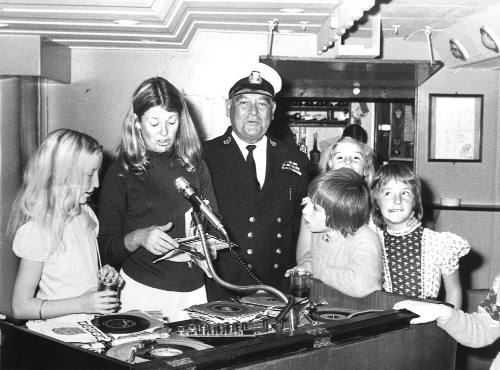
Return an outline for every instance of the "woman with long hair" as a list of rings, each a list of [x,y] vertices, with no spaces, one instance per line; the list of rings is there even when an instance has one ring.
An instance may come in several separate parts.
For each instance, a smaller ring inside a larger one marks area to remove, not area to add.
[[[112,265],[120,267],[125,284],[121,293],[122,311],[137,309],[148,311],[160,311],[171,321],[188,318],[183,308],[206,302],[203,271],[184,254],[155,263],[152,262],[178,246],[176,239],[190,235],[190,205],[174,187],[174,181],[181,176],[187,179],[209,202],[217,213],[217,207],[209,171],[201,155],[201,145],[194,125],[187,108],[185,100],[176,87],[162,77],[153,77],[142,82],[132,96],[132,106],[126,116],[116,160],[107,171],[99,201],[99,218],[102,225],[99,240],[103,258]]]

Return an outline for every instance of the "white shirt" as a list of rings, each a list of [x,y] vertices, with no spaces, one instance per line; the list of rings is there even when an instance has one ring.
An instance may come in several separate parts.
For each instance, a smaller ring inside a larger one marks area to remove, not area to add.
[[[267,136],[264,135],[258,142],[254,143],[256,147],[253,152],[254,159],[256,167],[256,173],[261,189],[264,183],[266,171],[267,161]],[[250,145],[238,137],[233,131],[231,134],[239,148],[245,159],[245,161],[248,155],[248,151],[245,146]]]
[[[13,249],[16,255],[23,258],[44,263],[36,297],[41,299],[52,300],[69,298],[79,296],[91,288],[97,288],[97,275],[100,263],[97,244],[98,224],[97,218],[89,206],[82,204],[82,213],[74,217],[66,226],[63,233],[63,240],[64,248],[57,251],[52,251],[49,237],[45,230],[30,220],[20,227],[16,233],[13,244]],[[50,320],[67,321],[86,319],[88,315],[69,315]],[[89,224],[88,217],[92,220]]]

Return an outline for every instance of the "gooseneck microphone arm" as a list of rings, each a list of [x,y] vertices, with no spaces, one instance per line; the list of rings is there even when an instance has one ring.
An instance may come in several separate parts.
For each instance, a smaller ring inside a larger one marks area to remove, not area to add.
[[[284,302],[285,306],[288,310],[290,331],[294,331],[296,327],[294,314],[290,307],[288,298],[280,291],[272,286],[264,285],[254,285],[242,286],[229,283],[225,281],[217,275],[213,265],[208,251],[205,233],[202,221],[198,212],[194,211],[192,213],[200,238],[204,254],[206,259],[209,272],[212,274],[214,280],[220,285],[228,289],[240,292],[252,293],[258,290],[263,290],[274,295]],[[229,237],[225,234],[226,241],[229,247],[230,243]]]
[[[209,206],[196,192],[189,182],[183,177],[179,177],[174,181],[174,185],[179,192],[190,202],[194,210],[199,211],[203,214],[206,219],[228,239],[227,233],[222,223],[218,218],[213,212]]]

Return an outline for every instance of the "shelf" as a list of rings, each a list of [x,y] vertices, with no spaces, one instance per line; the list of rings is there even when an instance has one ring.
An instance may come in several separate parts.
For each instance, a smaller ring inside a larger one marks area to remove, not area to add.
[[[291,127],[303,126],[312,127],[323,127],[340,126],[344,126],[348,124],[348,121],[295,121],[289,123],[290,128]]]
[[[412,158],[400,157],[402,158],[394,157],[389,157],[389,161],[398,161],[411,162],[415,160]]]
[[[326,111],[330,110],[339,111],[349,111],[349,107],[345,107],[338,106],[340,107],[334,106],[287,106],[287,110],[290,111]]]
[[[496,212],[500,211],[500,204],[472,204],[462,203],[458,206],[445,206],[439,203],[434,203],[425,205],[424,204],[424,208],[434,209],[435,210],[446,210],[469,211],[483,211]]]

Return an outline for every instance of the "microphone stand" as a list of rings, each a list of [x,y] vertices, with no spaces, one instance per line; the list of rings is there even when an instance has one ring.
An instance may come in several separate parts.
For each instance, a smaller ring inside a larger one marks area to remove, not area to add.
[[[209,272],[212,274],[214,280],[220,285],[228,289],[240,292],[253,292],[259,290],[263,290],[274,295],[284,302],[286,307],[290,306],[288,298],[280,291],[272,286],[264,285],[254,285],[242,286],[229,283],[225,281],[217,275],[212,263],[208,249],[203,224],[199,212],[194,210],[192,214],[194,220],[199,234],[204,254],[206,259]],[[296,328],[295,317],[292,309],[288,311],[290,332],[293,332]],[[223,233],[227,243],[230,248],[230,241],[227,233]],[[280,312],[280,316],[282,316]]]

